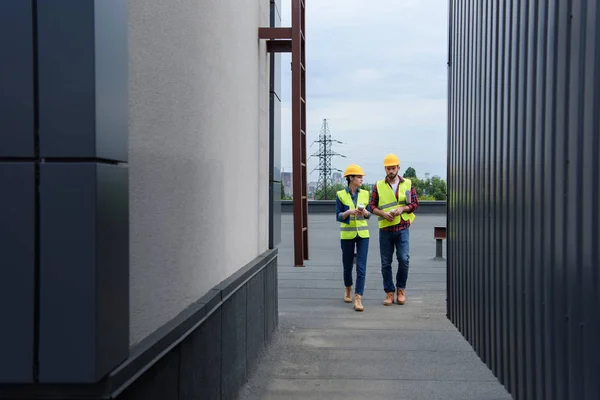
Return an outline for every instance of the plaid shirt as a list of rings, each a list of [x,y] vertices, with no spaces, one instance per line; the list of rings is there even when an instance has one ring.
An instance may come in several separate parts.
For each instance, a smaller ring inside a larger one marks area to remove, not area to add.
[[[400,223],[392,226],[381,228],[380,229],[384,231],[388,231],[393,232],[405,229],[410,226],[410,221],[401,218]],[[411,181],[411,203],[407,205],[411,211],[409,212],[414,212],[418,207],[418,198],[416,190],[414,186]],[[377,189],[377,185],[374,185],[370,201],[370,207],[373,212],[378,209],[379,197]],[[404,177],[399,176],[400,181],[396,189],[395,194],[397,200],[398,198],[398,191],[400,184],[404,182]],[[391,186],[386,176],[385,180],[387,184]]]

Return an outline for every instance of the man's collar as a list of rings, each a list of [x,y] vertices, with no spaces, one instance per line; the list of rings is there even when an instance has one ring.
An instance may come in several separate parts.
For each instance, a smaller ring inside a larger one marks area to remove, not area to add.
[[[399,183],[403,183],[404,182],[404,178],[402,176],[398,175],[399,181]],[[387,174],[385,177],[385,182],[389,184],[390,183]]]

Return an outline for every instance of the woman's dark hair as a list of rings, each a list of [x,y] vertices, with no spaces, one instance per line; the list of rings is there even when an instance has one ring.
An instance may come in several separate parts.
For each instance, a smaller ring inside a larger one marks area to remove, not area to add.
[[[348,185],[350,184],[351,178],[354,176],[352,175],[348,176],[346,176],[347,184]]]

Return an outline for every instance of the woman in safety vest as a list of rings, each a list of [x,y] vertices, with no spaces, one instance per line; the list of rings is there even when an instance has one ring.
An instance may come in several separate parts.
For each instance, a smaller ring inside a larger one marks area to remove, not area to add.
[[[340,223],[340,232],[343,269],[343,276],[345,287],[344,302],[352,303],[352,267],[356,248],[356,283],[354,299],[354,310],[363,312],[363,306],[361,302],[365,284],[366,266],[369,242],[369,233],[367,221],[371,215],[369,202],[370,198],[370,192],[361,188],[364,172],[360,166],[353,164],[347,167],[344,173],[348,186],[337,192],[336,201],[336,218]]]

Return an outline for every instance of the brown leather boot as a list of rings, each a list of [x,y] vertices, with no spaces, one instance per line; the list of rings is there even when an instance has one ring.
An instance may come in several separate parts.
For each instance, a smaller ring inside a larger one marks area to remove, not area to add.
[[[397,300],[397,304],[400,305],[404,305],[406,300],[405,295],[405,290],[403,289],[397,288],[397,292],[396,294]]]
[[[357,294],[355,295],[354,306],[354,310],[357,311],[363,311],[363,306],[361,302],[361,296]]]
[[[352,287],[350,286],[351,287],[346,287],[345,289],[344,302],[349,303],[353,302],[352,301],[351,295],[352,291]]]
[[[386,294],[386,298],[383,303],[386,306],[388,306],[392,304],[393,302],[394,293],[392,292],[387,292]]]

